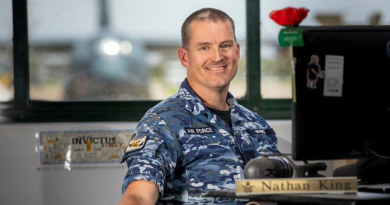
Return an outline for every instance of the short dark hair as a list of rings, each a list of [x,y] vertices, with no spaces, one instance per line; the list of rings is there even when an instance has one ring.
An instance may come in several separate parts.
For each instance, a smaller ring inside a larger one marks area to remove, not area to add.
[[[228,20],[231,24],[235,41],[236,41],[235,28],[234,22],[232,18],[224,12],[220,10],[212,8],[203,8],[201,9],[196,11],[189,16],[187,18],[182,25],[181,31],[182,45],[183,48],[188,49],[188,44],[191,38],[191,34],[192,32],[190,29],[190,24],[194,21],[205,21],[210,20],[214,22],[219,21],[226,21]]]

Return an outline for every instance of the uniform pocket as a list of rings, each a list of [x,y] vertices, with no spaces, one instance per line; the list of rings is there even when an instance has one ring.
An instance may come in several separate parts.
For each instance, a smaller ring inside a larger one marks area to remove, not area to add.
[[[250,139],[256,148],[257,152],[260,153],[273,153],[277,152],[276,145],[277,143],[274,130],[272,129],[263,130],[261,129],[248,129],[246,130],[249,135]]]
[[[183,162],[184,164],[188,164],[201,158],[209,158],[219,156],[226,152],[226,147],[222,146],[222,145],[216,134],[208,134],[200,135],[190,134],[186,136],[184,136],[180,139],[183,149]]]

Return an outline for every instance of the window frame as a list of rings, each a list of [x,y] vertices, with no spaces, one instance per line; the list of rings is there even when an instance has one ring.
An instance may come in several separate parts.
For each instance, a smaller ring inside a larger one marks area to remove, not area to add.
[[[14,100],[0,103],[0,122],[6,123],[13,122],[24,122],[29,123],[40,122],[106,122],[139,121],[147,110],[161,101],[70,101],[56,102],[36,100],[31,100],[29,96],[29,54],[28,31],[27,0],[14,0],[12,4],[13,18],[13,53],[14,57],[13,61],[14,65]],[[246,0],[247,54],[247,92],[244,98],[238,100],[239,103],[251,110],[259,114],[266,119],[291,119],[291,111],[292,99],[264,99],[261,97],[260,82],[261,78],[260,37],[260,0]]]

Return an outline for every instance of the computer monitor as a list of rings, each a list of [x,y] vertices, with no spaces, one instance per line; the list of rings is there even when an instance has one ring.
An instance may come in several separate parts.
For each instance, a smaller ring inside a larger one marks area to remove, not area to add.
[[[293,129],[293,160],[319,160],[361,158],[371,156],[375,154],[390,155],[390,41],[390,26],[321,26],[319,27],[303,27],[303,35],[304,47],[293,47],[293,55],[296,61],[293,85],[293,115],[292,119]]]

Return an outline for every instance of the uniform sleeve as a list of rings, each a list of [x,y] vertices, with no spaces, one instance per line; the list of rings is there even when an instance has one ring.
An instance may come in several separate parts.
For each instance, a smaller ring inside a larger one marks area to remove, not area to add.
[[[268,128],[270,129],[265,130],[265,132],[267,136],[269,139],[269,147],[267,149],[268,152],[275,153],[280,153],[277,148],[277,139],[276,134],[272,128]]]
[[[165,121],[155,114],[147,114],[140,122],[137,126],[137,130],[135,138],[144,139],[146,135],[145,145],[141,148],[132,150],[125,153],[122,159],[122,162],[126,161],[128,169],[122,188],[122,193],[124,193],[128,185],[133,181],[144,180],[157,184],[159,190],[160,196],[163,196],[166,179],[173,176],[173,172],[176,166],[178,159],[181,154],[181,150],[174,133],[165,122]]]
[[[260,153],[280,153],[277,148],[277,137],[275,132],[267,122],[260,116],[259,117],[259,121],[265,129],[264,130],[265,133],[258,136],[256,137],[260,138],[260,149],[257,151]]]

